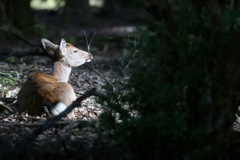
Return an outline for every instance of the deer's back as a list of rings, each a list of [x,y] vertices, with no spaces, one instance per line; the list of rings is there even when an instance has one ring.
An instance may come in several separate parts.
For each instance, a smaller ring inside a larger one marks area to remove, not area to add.
[[[67,83],[63,82],[58,82],[57,79],[52,76],[45,73],[38,72],[31,75],[29,77],[25,83],[22,86],[21,90],[19,91],[17,100],[18,102],[18,108],[19,112],[28,111],[29,114],[34,115],[41,115],[43,111],[43,107],[44,105],[48,105],[53,106],[59,102],[63,102],[67,105],[71,104],[73,98],[74,100],[75,98],[75,94],[73,89],[71,85]]]

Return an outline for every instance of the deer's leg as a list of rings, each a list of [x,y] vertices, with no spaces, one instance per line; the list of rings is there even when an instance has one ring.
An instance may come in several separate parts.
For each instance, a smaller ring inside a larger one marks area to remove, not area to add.
[[[71,85],[67,83],[62,82],[58,85],[60,85],[58,93],[58,103],[50,109],[51,113],[55,116],[59,114],[65,110],[68,106],[72,104],[72,102],[76,100],[76,96],[74,91]],[[70,115],[69,113],[70,116],[72,114],[73,117],[73,111]]]

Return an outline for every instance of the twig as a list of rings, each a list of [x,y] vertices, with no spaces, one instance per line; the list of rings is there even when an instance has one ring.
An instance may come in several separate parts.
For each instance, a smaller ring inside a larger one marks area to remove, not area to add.
[[[0,57],[5,57],[14,56],[20,58],[24,56],[46,56],[50,58],[54,58],[52,57],[48,54],[46,52],[41,44],[35,44],[31,42],[16,32],[15,33],[12,29],[8,29],[0,28],[0,31],[2,31],[9,34],[18,39],[22,41],[26,44],[30,46],[31,47],[36,48],[32,50],[22,51],[12,51],[12,53],[6,52],[5,53],[1,51]],[[40,48],[41,50],[41,51],[39,50]]]
[[[92,66],[91,70],[94,72],[106,81],[107,84],[113,88],[113,86],[111,82],[101,74],[97,71],[96,71],[92,60],[91,62]]]
[[[34,48],[36,49],[31,49],[23,51],[10,51],[4,52],[0,51],[1,53],[0,52],[0,57],[4,58],[5,57],[14,56],[20,58],[26,56],[45,56],[51,58],[52,58],[51,56],[44,51],[42,51],[39,49],[38,49]]]
[[[88,53],[90,51],[90,47],[93,40],[96,34],[96,31],[89,42],[88,44],[88,39],[85,31],[83,31],[86,41],[88,50]]]
[[[38,44],[34,44],[30,42],[30,41],[25,38],[24,38],[19,34],[18,34],[11,29],[8,29],[0,28],[0,30],[6,33],[8,33],[14,37],[22,41],[26,44],[32,47],[38,47],[43,49],[42,46],[43,45]]]
[[[81,128],[79,129],[86,127],[93,126],[91,125],[95,124],[95,121],[91,120],[93,121],[79,120],[74,121],[68,122],[70,123],[66,125],[61,131],[61,133],[63,133],[70,130],[77,128]]]
[[[65,110],[59,114],[59,115],[49,119],[44,124],[40,126],[36,129],[30,134],[28,135],[22,140],[16,144],[14,148],[6,149],[1,151],[0,154],[0,159],[6,159],[6,158],[10,159],[22,155],[26,152],[29,145],[31,143],[42,133],[46,130],[52,127],[54,127],[61,118],[66,116],[69,113],[85,99],[91,96],[96,95],[96,90],[97,89],[93,88],[78,98]]]
[[[42,125],[47,122],[45,121],[39,121],[41,122],[29,123],[0,123],[0,126],[9,127],[9,126],[20,127],[37,127]],[[71,121],[59,121],[58,123],[57,121],[55,125],[67,125],[74,122]]]
[[[94,72],[105,80],[109,86],[113,87],[109,80],[106,78],[95,69],[93,62],[93,60],[91,61],[92,67],[93,68],[91,68],[93,72]],[[90,47],[94,37],[95,37],[96,33],[97,32],[94,33],[90,41],[89,42],[88,44],[88,39],[85,31],[83,31],[83,33],[85,37],[87,45],[88,51],[89,52],[90,51]]]
[[[2,102],[0,100],[0,108],[4,108],[2,109],[6,110],[10,113],[14,113],[13,110]]]
[[[107,84],[113,88],[113,87],[109,80],[107,79],[101,74],[97,71],[96,70],[93,63],[93,59],[91,62],[92,68],[90,69],[106,81]],[[96,34],[95,32],[94,34],[89,42],[88,43],[88,39],[85,31],[83,31],[86,41],[88,50],[89,53],[90,51],[90,47],[93,40]]]
[[[136,50],[131,57],[127,64],[123,67],[121,69],[119,72],[119,73],[116,77],[114,81],[115,83],[119,77],[123,72],[127,67],[128,69],[128,67],[131,63],[136,54],[141,50]]]
[[[17,98],[12,98],[0,97],[0,100],[6,102],[10,102],[8,103],[12,102],[11,103],[15,101],[16,99]]]

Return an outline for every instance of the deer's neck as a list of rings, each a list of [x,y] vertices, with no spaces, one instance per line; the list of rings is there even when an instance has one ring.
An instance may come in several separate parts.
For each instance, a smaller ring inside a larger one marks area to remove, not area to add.
[[[61,82],[68,82],[71,71],[71,67],[64,64],[60,61],[56,61],[58,62],[54,62],[52,70],[52,75]]]

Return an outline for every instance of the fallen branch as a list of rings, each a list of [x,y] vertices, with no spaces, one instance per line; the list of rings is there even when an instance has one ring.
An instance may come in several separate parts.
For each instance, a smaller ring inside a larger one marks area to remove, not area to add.
[[[69,113],[85,99],[91,96],[96,95],[96,90],[97,89],[93,88],[78,98],[65,110],[57,116],[54,117],[47,120],[44,124],[40,126],[36,129],[30,134],[28,135],[22,140],[16,144],[14,148],[11,148],[3,150],[0,153],[0,159],[9,159],[18,157],[25,154],[30,143],[31,143],[42,133],[46,130],[55,126],[59,120],[64,117]]]
[[[62,129],[61,133],[72,130],[72,129],[79,128],[83,128],[94,124],[96,122],[92,121],[88,122],[90,121],[78,120],[76,121],[70,121],[72,122],[68,124]]]
[[[22,41],[26,44],[32,47],[36,47],[40,48],[44,50],[41,44],[35,44],[31,42],[22,36],[12,29],[10,28],[5,29],[7,28],[0,28],[0,31],[2,31],[9,34],[18,39]]]
[[[0,123],[0,126],[5,127],[38,127],[45,124],[47,122],[45,121],[38,121],[40,122],[28,123]],[[71,121],[62,120],[64,121],[60,121],[56,122],[55,126],[56,125],[61,126],[65,126],[63,130],[68,130],[75,127],[77,123],[78,126],[81,123],[86,123],[81,120]]]
[[[4,108],[2,109],[6,110],[10,113],[14,113],[13,110],[2,102],[0,100],[0,108]]]
[[[47,122],[43,121],[42,122],[28,123],[0,123],[0,126],[9,127],[37,127],[42,125]],[[67,121],[60,121],[55,124],[57,125],[64,125],[64,126],[69,124],[73,122]]]
[[[0,97],[0,101],[9,102],[7,103],[12,103],[18,98],[12,98]]]
[[[40,50],[41,49],[35,48],[37,49],[32,49],[21,51],[8,51],[6,52],[0,51],[0,57],[3,58],[13,56],[19,58],[26,56],[46,56],[50,58],[53,58],[50,55],[45,52]]]
[[[7,33],[16,38],[20,40],[27,45],[35,49],[26,50],[22,51],[0,51],[0,57],[2,58],[12,56],[20,58],[26,56],[46,56],[50,58],[54,58],[47,54],[46,52],[40,43],[36,44],[35,44],[28,40],[12,29],[10,29],[0,28],[0,31]]]

